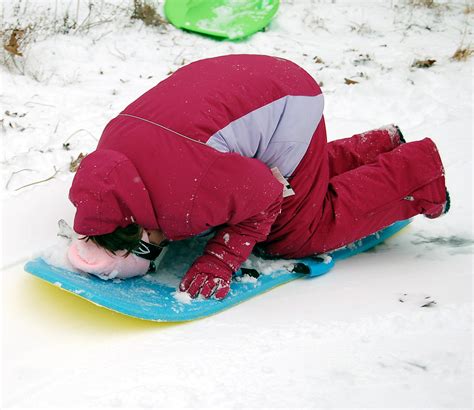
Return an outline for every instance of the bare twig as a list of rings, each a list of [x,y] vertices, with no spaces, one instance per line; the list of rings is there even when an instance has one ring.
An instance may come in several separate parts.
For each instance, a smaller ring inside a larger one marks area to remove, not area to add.
[[[49,104],[48,104],[37,102],[31,101],[27,101],[25,104],[25,106],[30,106],[36,104],[36,105],[40,105],[47,106],[55,108],[57,106]]]
[[[9,54],[9,56],[13,64],[20,74],[25,75],[25,72],[24,67],[20,67],[18,64],[14,55]]]
[[[173,62],[174,65],[177,65],[178,64],[177,60],[181,57],[184,51],[184,48],[181,48],[181,50],[175,58]]]
[[[117,47],[116,42],[114,45],[114,49],[116,50],[118,54],[114,53],[109,49],[110,54],[111,54],[116,57],[123,61],[126,61],[126,54],[125,54],[120,50]]]
[[[80,4],[80,0],[77,0],[76,9],[76,25],[78,24],[79,20],[79,12]]]
[[[21,172],[26,171],[35,171],[32,169],[25,169],[27,168],[16,171],[12,172],[12,173],[5,186],[5,189],[8,189],[10,183],[14,176],[15,175]]]
[[[101,35],[94,39],[92,39],[93,44],[96,44],[97,40],[98,41],[107,35],[111,33],[113,33],[113,31],[111,30],[106,32],[101,34]]]
[[[46,182],[54,178],[59,172],[61,171],[55,168],[57,167],[53,166],[55,172],[52,176],[47,178],[43,180],[37,181],[20,187],[14,190],[17,191],[30,186]]]
[[[84,29],[87,30],[88,30],[93,27],[98,26],[102,24],[109,23],[115,21],[112,19],[104,19],[106,20],[95,21],[97,22],[92,22],[86,25]]]
[[[99,141],[98,140],[92,133],[85,129],[79,129],[72,134],[64,141],[63,145],[67,144],[68,141],[75,135],[80,132],[85,132],[89,134],[95,141]]]

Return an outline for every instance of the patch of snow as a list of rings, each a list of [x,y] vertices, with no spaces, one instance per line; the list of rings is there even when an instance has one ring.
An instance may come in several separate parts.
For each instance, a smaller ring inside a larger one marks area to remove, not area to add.
[[[227,233],[225,234],[224,234],[223,238],[226,245],[228,244],[230,237],[231,236]]]
[[[177,291],[173,293],[174,298],[181,303],[186,304],[190,304],[193,300],[190,295],[190,294],[186,292]]]

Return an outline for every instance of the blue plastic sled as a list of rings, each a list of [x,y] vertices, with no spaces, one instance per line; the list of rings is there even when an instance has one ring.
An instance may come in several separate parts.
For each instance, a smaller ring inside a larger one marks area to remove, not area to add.
[[[188,321],[209,316],[229,308],[275,287],[299,278],[319,276],[329,271],[337,261],[350,257],[374,247],[399,231],[411,222],[407,220],[398,222],[343,249],[335,251],[323,262],[307,258],[299,260],[310,268],[310,273],[306,274],[290,272],[282,266],[296,262],[278,260],[276,264],[282,267],[268,274],[261,274],[257,280],[246,275],[242,277],[242,271],[237,272],[231,286],[230,294],[222,300],[200,298],[182,302],[176,291],[181,278],[196,256],[200,254],[206,242],[198,239],[176,242],[167,253],[157,272],[140,277],[123,280],[102,280],[92,275],[73,272],[50,265],[40,258],[27,262],[24,268],[27,272],[98,305],[126,315],[146,320],[161,322],[177,322]],[[261,265],[275,266],[275,261],[267,261],[251,256]]]

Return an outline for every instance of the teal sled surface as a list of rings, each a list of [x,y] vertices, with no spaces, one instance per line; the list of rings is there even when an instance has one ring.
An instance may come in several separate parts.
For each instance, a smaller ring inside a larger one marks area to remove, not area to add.
[[[236,273],[228,296],[222,300],[197,298],[186,303],[175,297],[180,280],[192,262],[202,251],[206,241],[190,240],[180,244],[176,243],[167,253],[157,272],[138,277],[122,280],[118,279],[105,281],[93,275],[69,271],[49,264],[41,258],[26,262],[24,270],[48,282],[98,305],[126,315],[146,320],[161,322],[178,322],[189,321],[209,316],[229,308],[278,286],[296,279],[317,277],[326,273],[339,261],[358,254],[372,248],[398,232],[411,222],[407,220],[398,222],[345,248],[329,253],[330,257],[323,262],[309,258],[297,260],[310,268],[310,274],[294,273],[280,267],[268,274],[262,274],[255,280],[243,280],[241,270]],[[287,262],[280,260],[280,266]],[[271,259],[268,264],[275,263]]]

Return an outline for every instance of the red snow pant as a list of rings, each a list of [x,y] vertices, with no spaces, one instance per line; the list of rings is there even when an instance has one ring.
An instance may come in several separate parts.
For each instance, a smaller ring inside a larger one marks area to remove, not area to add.
[[[290,198],[286,210],[284,200],[280,222],[278,218],[263,250],[268,254],[291,258],[303,257],[336,249],[367,236],[397,221],[408,219],[418,214],[429,214],[439,212],[446,201],[444,170],[437,148],[431,139],[427,138],[417,142],[401,143],[396,126],[390,126],[327,143],[323,119],[320,141],[313,141],[321,147],[315,149],[310,159],[314,175],[310,177],[304,173],[309,167],[308,163],[295,171],[294,178],[289,180],[296,193],[312,180],[311,190],[301,202],[295,205]]]

